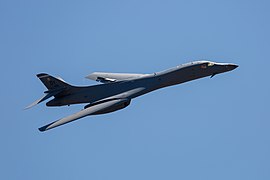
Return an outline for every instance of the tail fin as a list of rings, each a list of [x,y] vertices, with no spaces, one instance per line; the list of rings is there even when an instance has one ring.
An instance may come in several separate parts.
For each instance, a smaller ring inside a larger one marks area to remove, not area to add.
[[[63,95],[64,91],[74,86],[72,86],[68,84],[62,80],[49,75],[44,73],[40,73],[42,74],[37,74],[37,76],[47,88],[49,90],[44,92],[45,94],[43,97],[37,100],[25,108],[26,109],[28,109],[44,101],[53,96],[56,97],[59,95]]]
[[[44,73],[40,73],[42,74],[37,74],[37,76],[47,88],[49,91],[63,88],[71,86],[71,85],[68,84],[62,80],[59,79]]]

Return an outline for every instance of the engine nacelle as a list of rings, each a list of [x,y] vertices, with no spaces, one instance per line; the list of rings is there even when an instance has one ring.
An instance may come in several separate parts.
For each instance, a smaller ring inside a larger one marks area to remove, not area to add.
[[[107,108],[104,109],[96,112],[91,115],[96,115],[109,113],[122,109],[126,107],[130,104],[131,100],[129,99],[118,99],[119,101],[118,103],[111,107]],[[103,101],[96,103],[87,105],[84,107],[85,109],[95,105],[99,104],[113,100],[117,100],[116,99],[112,99],[110,100]]]

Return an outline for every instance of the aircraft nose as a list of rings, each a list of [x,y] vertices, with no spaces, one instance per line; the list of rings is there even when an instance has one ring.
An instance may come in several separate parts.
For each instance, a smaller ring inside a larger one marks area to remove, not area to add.
[[[239,66],[236,64],[229,64],[225,66],[227,67],[226,68],[230,71],[235,69]]]

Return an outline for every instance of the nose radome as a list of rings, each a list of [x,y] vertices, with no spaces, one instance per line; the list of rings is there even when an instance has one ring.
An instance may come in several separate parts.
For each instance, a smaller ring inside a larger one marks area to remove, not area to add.
[[[231,65],[233,69],[235,69],[239,67],[237,64],[233,64]]]
[[[239,66],[236,64],[228,64],[227,67],[229,70],[233,70],[237,68]]]

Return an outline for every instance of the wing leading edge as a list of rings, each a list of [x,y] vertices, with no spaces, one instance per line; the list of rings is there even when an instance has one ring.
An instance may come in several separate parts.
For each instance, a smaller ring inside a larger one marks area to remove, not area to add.
[[[74,114],[63,118],[53,122],[38,129],[42,132],[54,128],[79,119],[87,116],[102,113],[108,111],[112,108],[117,107],[122,104],[127,102],[128,100],[130,103],[130,100],[126,99],[115,99],[108,101],[98,104],[95,105],[80,111]]]

